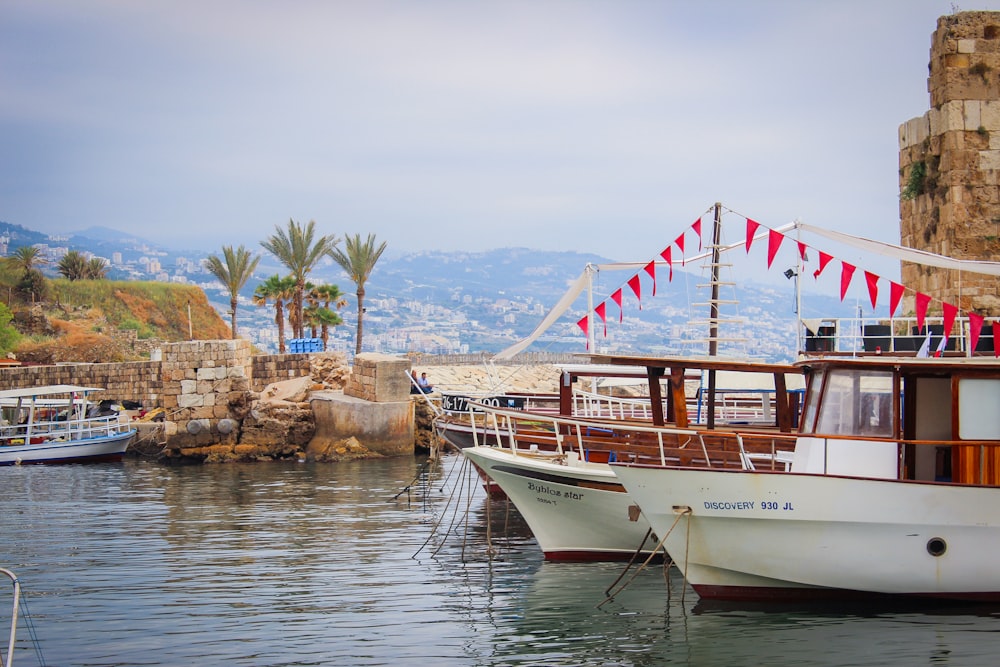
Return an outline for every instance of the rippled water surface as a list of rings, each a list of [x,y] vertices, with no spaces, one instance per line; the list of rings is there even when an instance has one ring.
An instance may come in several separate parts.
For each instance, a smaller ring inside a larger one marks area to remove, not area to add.
[[[476,487],[456,456],[424,467],[424,460],[407,458],[334,464],[275,463],[177,467],[132,461],[114,465],[0,468],[0,506],[3,512],[0,564],[19,575],[42,657],[47,665],[713,665],[993,665],[1000,650],[1000,615],[992,608],[852,609],[769,609],[713,606],[702,604],[674,570],[667,578],[659,567],[645,570],[614,600],[597,607],[623,568],[618,564],[547,564],[516,514],[481,494],[453,494]],[[14,666],[41,664],[25,622],[20,623]],[[9,628],[10,587],[0,599],[0,627]],[[844,568],[860,568],[876,554],[861,554]]]

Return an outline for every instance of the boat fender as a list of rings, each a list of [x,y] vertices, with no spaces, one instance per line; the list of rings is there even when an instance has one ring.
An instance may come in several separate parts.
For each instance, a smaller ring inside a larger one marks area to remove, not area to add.
[[[200,433],[202,429],[202,425],[200,420],[192,420],[188,422],[186,429],[190,435],[196,435]]]
[[[219,432],[223,434],[228,434],[232,432],[235,428],[236,424],[235,420],[226,418],[219,421],[217,427]]]

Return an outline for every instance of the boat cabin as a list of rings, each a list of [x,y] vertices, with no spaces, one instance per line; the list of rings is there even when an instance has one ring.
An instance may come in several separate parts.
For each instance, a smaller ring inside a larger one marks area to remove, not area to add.
[[[800,385],[802,370],[795,365],[734,360],[717,357],[647,357],[604,355],[590,355],[591,364],[613,367],[633,367],[644,368],[648,383],[653,425],[663,426],[669,423],[683,429],[700,422],[710,429],[716,428],[716,417],[725,411],[720,410],[727,395],[741,394],[756,398],[761,404],[763,418],[773,427],[782,432],[791,433],[796,426],[800,407]],[[690,407],[685,382],[692,377],[700,378],[703,386],[698,391],[694,415]],[[718,381],[725,374],[735,377],[756,378],[752,383],[731,387]],[[666,396],[661,386],[661,382],[666,385]]]
[[[1000,374],[1000,362],[991,358],[820,358],[799,362],[806,376],[806,391],[792,471],[931,481],[948,481],[966,484],[1000,484]]]

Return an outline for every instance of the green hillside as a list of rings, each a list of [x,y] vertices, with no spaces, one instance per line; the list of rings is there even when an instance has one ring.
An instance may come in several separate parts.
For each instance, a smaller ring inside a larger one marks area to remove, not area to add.
[[[81,307],[99,310],[110,326],[120,329],[135,329],[140,338],[155,338],[171,342],[192,339],[221,339],[230,337],[229,328],[209,303],[203,290],[196,286],[157,282],[58,279],[50,281],[50,300],[57,311],[70,312]]]
[[[12,325],[21,336],[12,349],[18,360],[36,363],[77,362],[113,362],[148,358],[149,348],[159,342],[174,342],[192,339],[201,340],[230,338],[229,328],[208,301],[204,292],[197,286],[152,282],[56,279],[47,281],[44,300],[35,303],[19,301],[15,289],[3,289],[13,297],[9,309],[13,316]]]

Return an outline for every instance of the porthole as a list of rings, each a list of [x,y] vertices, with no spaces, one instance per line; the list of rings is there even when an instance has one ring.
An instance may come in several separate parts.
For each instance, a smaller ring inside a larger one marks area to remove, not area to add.
[[[938,537],[934,537],[927,542],[926,549],[929,554],[935,557],[940,557],[947,551],[947,545],[944,539]]]

